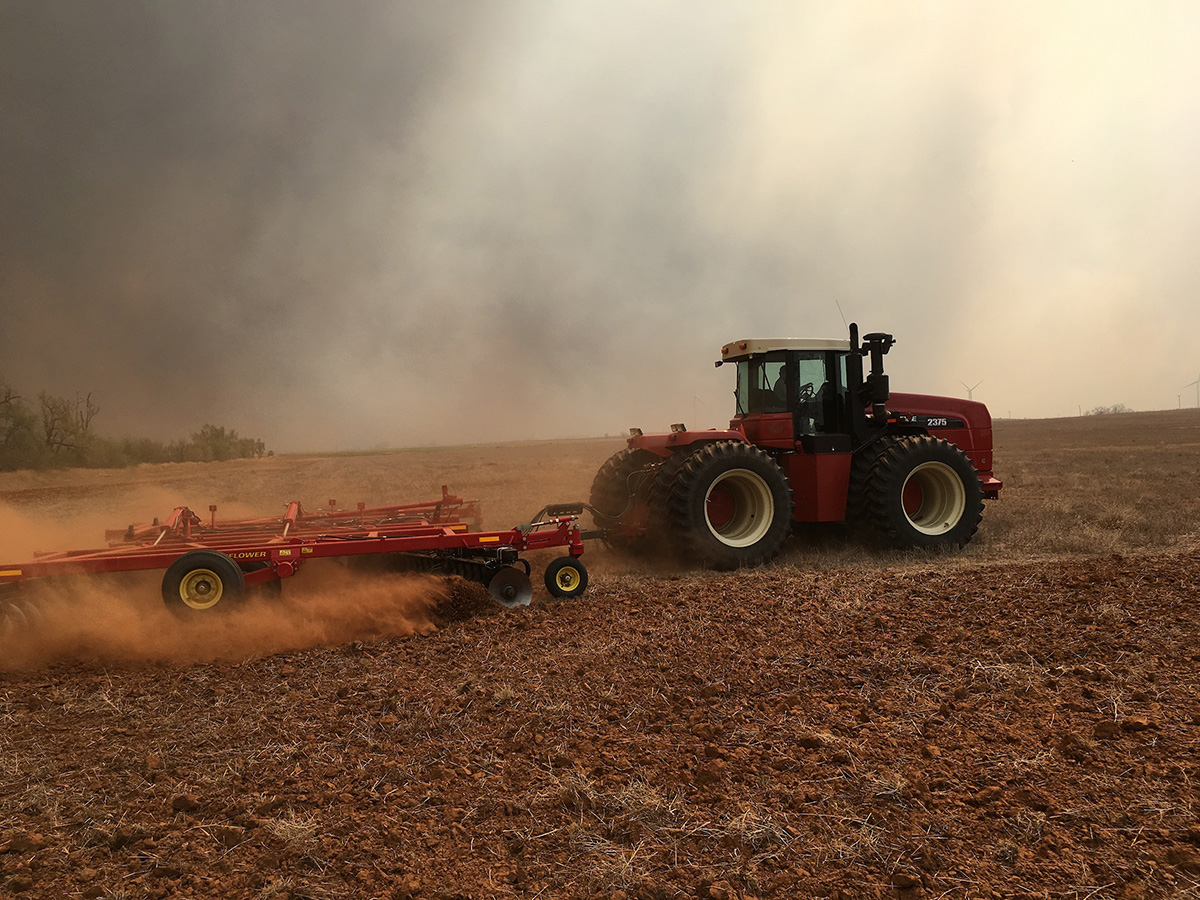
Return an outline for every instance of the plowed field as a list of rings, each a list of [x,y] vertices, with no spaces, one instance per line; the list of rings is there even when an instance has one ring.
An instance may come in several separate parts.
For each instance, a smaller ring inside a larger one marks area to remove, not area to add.
[[[1181,412],[997,423],[997,473],[1007,484],[969,549],[953,557],[869,553],[840,533],[800,535],[778,563],[759,571],[713,574],[587,549],[592,585],[580,601],[551,601],[541,589],[529,609],[494,608],[478,586],[311,565],[272,603],[257,601],[220,622],[184,629],[161,609],[155,578],[97,578],[47,587],[39,633],[0,646],[0,896],[316,898],[1200,897],[1200,486],[1200,413]],[[436,497],[442,483],[482,502],[489,527],[509,527],[548,501],[584,497],[593,472],[620,442],[588,441],[150,467],[121,471],[0,474],[0,560],[22,561],[32,550],[99,545],[103,529],[214,502],[226,513],[269,512],[287,499],[386,502]]]

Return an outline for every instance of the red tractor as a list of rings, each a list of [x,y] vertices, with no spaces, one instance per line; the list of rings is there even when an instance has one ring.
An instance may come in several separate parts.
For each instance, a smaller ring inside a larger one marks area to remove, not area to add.
[[[631,549],[663,538],[687,560],[720,570],[760,565],[776,557],[796,523],[846,523],[865,526],[893,547],[961,548],[973,537],[981,520],[984,498],[995,499],[1003,484],[992,476],[992,421],[985,404],[953,398],[890,392],[882,361],[895,342],[890,334],[873,333],[859,339],[857,325],[850,325],[850,340],[744,340],[725,345],[715,365],[736,364],[736,412],[728,430],[692,431],[675,424],[668,434],[649,435],[634,427],[626,447],[601,466],[591,487],[590,504],[597,526],[611,545]]]

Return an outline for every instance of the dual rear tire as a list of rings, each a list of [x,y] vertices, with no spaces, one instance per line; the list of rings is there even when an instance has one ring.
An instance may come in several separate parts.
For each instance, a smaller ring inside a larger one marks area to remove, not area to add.
[[[655,475],[655,465],[661,461],[654,453],[639,449],[623,449],[612,456],[601,466],[593,480],[589,496],[589,505],[593,508],[596,525],[606,531],[605,542],[615,549],[632,552],[643,548],[646,544],[646,529],[634,521],[639,504],[644,507],[649,486]]]
[[[761,565],[776,557],[790,533],[793,507],[791,491],[783,471],[765,451],[741,441],[717,441],[663,459],[643,450],[622,450],[602,466],[592,486],[592,505],[622,524],[620,531],[611,531],[606,541],[620,549],[636,549],[652,544],[667,544],[683,561],[722,570]]]

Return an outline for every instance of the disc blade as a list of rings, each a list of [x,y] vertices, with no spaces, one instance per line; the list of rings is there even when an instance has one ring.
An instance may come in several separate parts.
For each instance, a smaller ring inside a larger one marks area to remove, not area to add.
[[[488,583],[488,590],[494,600],[501,605],[510,609],[520,606],[527,605],[531,602],[533,594],[532,584],[527,575],[515,568],[507,566],[497,570],[495,574]]]
[[[23,607],[8,599],[0,599],[0,635],[7,638],[28,629],[30,625],[29,616]]]

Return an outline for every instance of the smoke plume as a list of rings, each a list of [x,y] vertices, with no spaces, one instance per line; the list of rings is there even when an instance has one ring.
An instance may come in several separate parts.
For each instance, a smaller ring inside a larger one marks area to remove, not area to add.
[[[84,4],[53,0],[0,8],[0,166],[0,376],[26,393],[93,391],[102,432],[174,438],[216,421],[282,449],[328,449],[594,434],[684,420],[706,427],[728,419],[730,379],[710,366],[720,343],[742,336],[844,335],[843,316],[901,339],[890,360],[895,388],[959,394],[966,380],[998,415],[1062,415],[1095,405],[1170,406],[1200,368],[1188,337],[1200,324],[1195,284],[1197,100],[1181,87],[1195,81],[1196,9],[1169,3],[1144,12],[1107,4],[903,5],[777,3],[700,7],[682,0],[489,4],[274,3]]]

